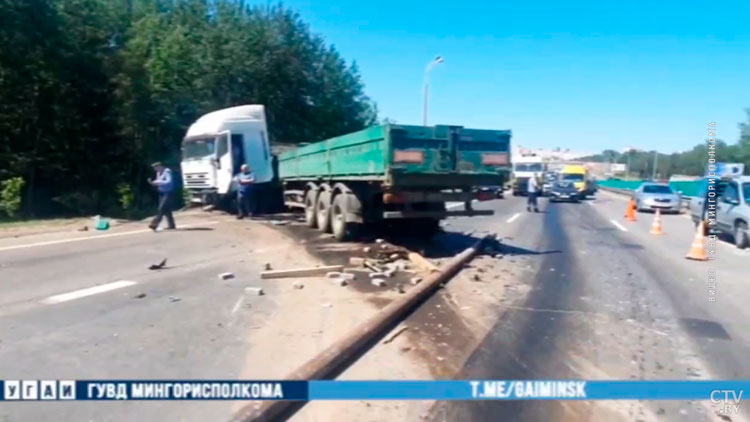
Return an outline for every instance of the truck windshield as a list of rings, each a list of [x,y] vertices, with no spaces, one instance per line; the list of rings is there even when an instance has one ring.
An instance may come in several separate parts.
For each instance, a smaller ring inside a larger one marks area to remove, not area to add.
[[[200,139],[193,139],[184,141],[182,147],[182,159],[197,159],[213,155],[215,147],[215,142],[214,138],[204,138]]]
[[[750,183],[744,183],[743,186],[743,196],[745,201],[749,204],[750,204]]]
[[[574,173],[570,173],[568,174],[563,174],[562,176],[562,180],[571,181],[583,181],[584,177],[583,174]]]
[[[543,171],[543,167],[541,163],[519,163],[515,165],[515,171],[522,172],[539,172]]]

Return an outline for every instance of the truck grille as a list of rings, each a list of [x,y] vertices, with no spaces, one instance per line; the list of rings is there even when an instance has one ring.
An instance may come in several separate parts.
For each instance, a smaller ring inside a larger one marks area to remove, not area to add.
[[[187,188],[194,187],[210,187],[210,181],[208,177],[208,173],[205,172],[201,173],[185,173],[185,183]]]

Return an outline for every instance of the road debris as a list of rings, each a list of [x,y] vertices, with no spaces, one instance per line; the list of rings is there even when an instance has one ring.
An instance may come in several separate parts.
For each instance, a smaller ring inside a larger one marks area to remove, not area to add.
[[[291,277],[321,276],[333,271],[337,271],[339,272],[343,271],[343,265],[330,265],[332,266],[311,267],[286,270],[278,270],[261,272],[261,279],[282,278]]]
[[[385,273],[381,272],[373,272],[368,275],[370,279],[377,278],[382,278],[386,277]]]
[[[351,273],[342,272],[341,274],[340,272],[339,278],[341,278],[347,280],[354,280],[355,278],[355,274]]]
[[[261,296],[265,295],[265,293],[263,289],[258,287],[246,287],[244,290],[249,293],[259,296]]]
[[[408,330],[409,328],[408,326],[404,326],[399,329],[396,332],[383,342],[383,344],[388,344],[392,342],[400,335],[404,332]]]
[[[293,288],[296,289],[300,290],[304,288],[304,284],[301,282],[297,282],[293,283]]]
[[[402,284],[398,284],[396,289],[399,294],[403,294],[407,292],[406,291],[403,286]]]
[[[369,247],[364,247],[363,250],[364,253],[368,253],[372,251],[370,250],[373,248]]]
[[[438,271],[438,267],[434,264],[422,256],[422,255],[412,252],[408,254],[408,258],[416,267],[421,268],[428,271]]]
[[[225,272],[218,275],[218,279],[221,280],[226,280],[235,278],[235,276],[233,273],[229,272]]]
[[[341,276],[341,272],[335,271],[330,271],[332,272],[327,272],[325,276],[327,278],[338,278]]]
[[[167,258],[166,258],[163,260],[158,264],[153,264],[148,267],[149,270],[158,270],[164,268],[167,262]]]
[[[181,298],[177,297],[170,297],[168,298],[170,302],[176,302],[181,301]]]
[[[265,263],[264,265],[264,269],[265,271],[269,271],[272,270],[272,267],[270,263]]]
[[[385,241],[384,239],[380,238],[379,238],[375,240],[375,243],[379,244],[383,244]]]
[[[371,280],[371,284],[378,287],[382,287],[386,286],[386,281],[383,279],[379,278],[375,278]]]
[[[140,293],[136,295],[135,294],[134,298],[139,299],[145,298],[148,295],[145,293]]]
[[[363,266],[365,261],[365,258],[357,257],[350,257],[349,261],[350,265]]]
[[[346,279],[341,278],[337,278],[331,281],[335,284],[335,285],[343,287],[347,285],[348,283]]]
[[[80,228],[79,227],[78,231],[88,231],[88,226],[84,226]]]
[[[289,221],[281,220],[271,220],[271,224],[274,225],[278,226],[285,225],[289,224]]]
[[[420,277],[413,277],[410,279],[410,283],[413,285],[416,285],[420,283],[422,280],[422,278]]]

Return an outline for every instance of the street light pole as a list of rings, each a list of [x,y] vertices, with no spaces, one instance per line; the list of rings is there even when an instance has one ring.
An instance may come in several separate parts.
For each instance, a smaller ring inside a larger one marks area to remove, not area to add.
[[[657,169],[658,161],[658,152],[656,151],[654,151],[654,157],[652,175],[652,180],[656,180]]]
[[[432,69],[437,65],[443,62],[443,58],[441,56],[437,56],[430,62],[429,62],[425,70],[424,81],[423,106],[423,126],[427,126],[428,120],[428,108],[429,86],[429,74]]]

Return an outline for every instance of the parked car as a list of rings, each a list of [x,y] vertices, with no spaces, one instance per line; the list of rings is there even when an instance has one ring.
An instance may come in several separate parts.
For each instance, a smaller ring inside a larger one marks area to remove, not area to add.
[[[646,211],[644,210],[655,211],[658,209],[664,212],[669,212],[680,213],[682,210],[682,195],[671,188],[668,184],[656,183],[644,183],[635,191],[634,198],[637,211]]]
[[[691,199],[689,209],[693,220],[696,225],[701,219],[715,222],[710,228],[732,235],[736,246],[741,249],[750,246],[750,233],[748,229],[750,225],[750,176],[739,176],[735,177],[717,179],[714,187],[715,197],[715,213],[711,214],[706,204],[707,193],[709,188],[708,179],[704,178],[696,196]]]
[[[566,201],[579,202],[585,195],[577,189],[574,182],[565,180],[555,181],[549,192],[549,197],[551,202]]]

